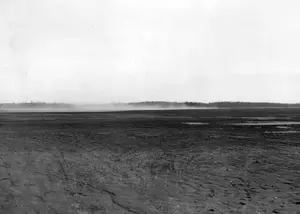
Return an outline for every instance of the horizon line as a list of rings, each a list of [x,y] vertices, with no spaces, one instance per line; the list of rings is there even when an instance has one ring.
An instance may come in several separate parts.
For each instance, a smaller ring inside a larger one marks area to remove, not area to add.
[[[107,105],[124,104],[128,104],[147,103],[167,103],[186,104],[187,103],[204,104],[224,103],[236,103],[255,104],[289,104],[291,105],[300,104],[300,102],[280,102],[260,101],[213,101],[209,102],[193,101],[160,101],[158,100],[154,101],[150,100],[147,100],[143,101],[139,101],[119,102],[111,101],[113,102],[94,103],[90,103],[86,102],[86,103],[66,102],[53,102],[35,101],[15,102],[14,101],[10,102],[0,102],[0,105],[7,104],[56,104],[75,105]]]

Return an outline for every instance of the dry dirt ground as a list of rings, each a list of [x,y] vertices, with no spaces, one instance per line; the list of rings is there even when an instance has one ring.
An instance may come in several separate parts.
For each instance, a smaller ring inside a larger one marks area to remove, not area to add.
[[[300,110],[267,110],[189,110],[93,113],[0,113],[0,214],[21,213],[76,213],[80,214],[97,213],[117,214],[134,213],[164,214],[221,213],[300,213],[300,135],[297,124],[282,126],[266,126],[262,125],[238,126],[232,124],[253,121],[300,121]],[[198,126],[196,122],[204,123]]]

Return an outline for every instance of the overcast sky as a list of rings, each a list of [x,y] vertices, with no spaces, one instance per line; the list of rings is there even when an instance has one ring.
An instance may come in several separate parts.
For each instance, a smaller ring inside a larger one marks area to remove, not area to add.
[[[0,102],[29,101],[97,103],[114,101],[119,102],[153,100],[180,101],[253,101],[300,102],[300,0],[137,0],[0,0]]]

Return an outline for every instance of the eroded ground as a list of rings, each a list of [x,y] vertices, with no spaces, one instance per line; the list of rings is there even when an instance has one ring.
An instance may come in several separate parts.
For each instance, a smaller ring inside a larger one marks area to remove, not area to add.
[[[180,214],[201,213],[295,213],[300,212],[300,136],[298,123],[284,124],[285,128],[276,125],[268,126],[254,124],[238,126],[233,124],[257,121],[300,121],[298,110],[267,110],[252,111],[238,110],[234,111],[222,110],[195,110],[183,111],[174,111],[120,112],[104,113],[70,113],[0,114],[0,158],[0,213],[160,213]]]

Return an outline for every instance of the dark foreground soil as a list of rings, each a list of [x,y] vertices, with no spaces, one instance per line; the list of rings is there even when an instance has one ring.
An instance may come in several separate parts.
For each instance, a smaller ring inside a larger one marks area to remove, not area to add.
[[[278,121],[300,121],[300,110],[269,109],[253,110],[190,110],[87,113],[0,113],[0,213],[6,214],[13,213],[78,213],[82,214],[93,213],[104,214],[147,213],[151,214],[168,213],[172,214],[211,213],[300,213],[300,132],[300,125],[296,124],[282,127],[257,125],[247,126],[237,126],[232,124],[247,121],[273,120]],[[194,125],[201,121],[204,125]]]

